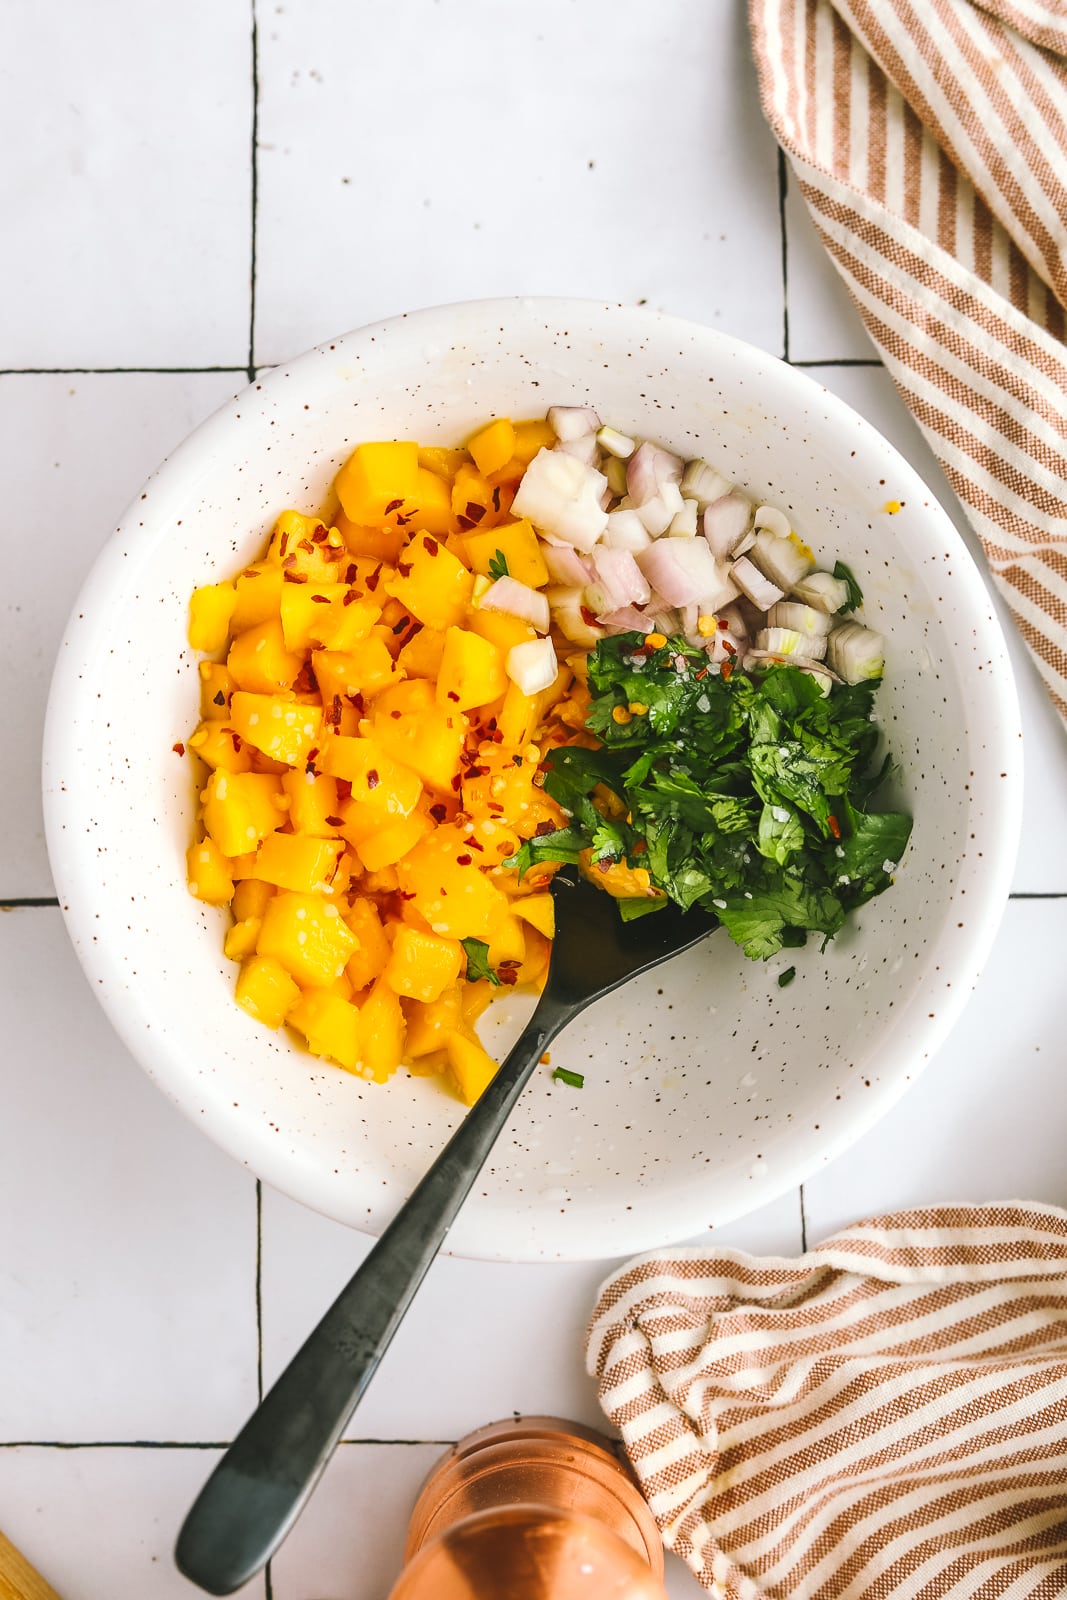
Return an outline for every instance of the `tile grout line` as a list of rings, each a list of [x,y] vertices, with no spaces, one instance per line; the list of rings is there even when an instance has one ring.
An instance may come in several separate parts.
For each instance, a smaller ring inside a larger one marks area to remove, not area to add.
[[[780,238],[780,252],[783,294],[782,331],[783,353],[783,361],[790,362],[790,341],[788,295],[788,249],[786,219],[786,200],[788,189],[788,177],[784,150],[779,147],[777,172],[778,184]]]
[[[256,1240],[255,1273],[256,1348],[256,1373],[257,1403],[262,1402],[264,1393],[263,1382],[263,1329],[262,1306],[262,1183],[257,1177],[255,1188]]]
[[[258,199],[258,123],[259,119],[258,24],[255,0],[250,0],[251,28],[252,116],[251,129],[251,219],[250,246],[250,290],[247,377],[250,383],[255,382],[255,347]]]
[[[168,375],[226,373],[246,373],[246,365],[232,365],[170,366],[67,367],[0,369],[0,376],[61,375],[124,375],[151,374]]]
[[[802,1183],[799,1187],[800,1223],[802,1253],[806,1253],[808,1248],[807,1237],[807,1225],[804,1186]]]

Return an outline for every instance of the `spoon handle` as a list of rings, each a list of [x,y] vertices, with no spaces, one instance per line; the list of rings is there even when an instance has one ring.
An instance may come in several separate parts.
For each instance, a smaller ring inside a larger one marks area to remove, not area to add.
[[[180,1572],[211,1594],[230,1594],[260,1570],[287,1534],[317,1481],[536,1063],[548,1044],[582,1005],[562,1005],[547,992],[503,1065],[362,1264],[259,1405],[214,1470],[188,1514],[179,1535],[175,1556]]]

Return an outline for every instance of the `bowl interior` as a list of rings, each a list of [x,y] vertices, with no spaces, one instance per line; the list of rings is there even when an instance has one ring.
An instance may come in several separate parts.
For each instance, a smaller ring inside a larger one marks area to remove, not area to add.
[[[372,1232],[383,1227],[462,1113],[436,1083],[399,1072],[387,1086],[367,1085],[251,1023],[232,1003],[234,968],[220,953],[225,916],[189,899],[183,866],[195,801],[189,765],[171,750],[196,725],[197,671],[184,637],[190,590],[256,557],[278,510],[321,506],[336,468],[359,440],[391,436],[454,444],[490,415],[538,416],[553,402],[591,403],[616,426],[710,459],[751,494],[785,507],[818,556],[852,565],[865,590],[865,619],[888,636],[888,670],[878,703],[902,799],[916,817],[913,839],[894,888],[862,910],[824,955],[816,941],[764,964],[747,962],[722,934],[589,1010],[553,1047],[553,1062],[585,1073],[581,1092],[537,1074],[451,1235],[454,1251],[507,1259],[612,1256],[697,1234],[791,1187],[863,1131],[916,1076],[959,1012],[988,948],[1004,901],[1018,830],[1020,767],[1017,710],[1003,641],[983,584],[951,523],[909,466],[867,423],[809,380],[760,352],[707,330],[635,309],[569,302],[505,301],[434,309],[348,335],[266,376],[206,423],[152,478],[102,555],[77,603],[57,663],[46,738],[46,810],[52,865],[72,936],[101,1001],[134,1054],[196,1124],[266,1180],[327,1214]],[[483,1034],[502,1051],[532,1005],[517,995],[492,1007]],[[775,979],[790,964],[798,976],[783,990]]]

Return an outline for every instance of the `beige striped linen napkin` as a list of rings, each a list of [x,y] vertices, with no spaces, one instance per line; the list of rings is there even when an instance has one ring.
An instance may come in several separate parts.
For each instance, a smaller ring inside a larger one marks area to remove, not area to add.
[[[1063,341],[1067,300],[1067,2],[1056,0],[748,0],[763,111],[787,156],[816,226],[901,394],[936,454],[983,545],[992,572],[1060,713],[1067,717],[1067,356]]]
[[[1057,1600],[1067,1594],[1067,1211],[1010,1202],[904,1212],[859,1223],[796,1259],[754,1257],[731,1249],[688,1248],[658,1253],[625,1266],[603,1286],[588,1334],[587,1359],[606,1415],[617,1426],[667,1546],[680,1554],[709,1592],[737,1600]]]

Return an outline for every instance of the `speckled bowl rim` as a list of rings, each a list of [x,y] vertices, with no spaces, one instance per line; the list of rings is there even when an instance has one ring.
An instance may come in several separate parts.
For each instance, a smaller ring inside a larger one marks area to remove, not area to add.
[[[109,633],[108,595],[128,573],[131,556],[142,560],[165,536],[166,509],[230,442],[234,416],[252,387],[295,406],[304,380],[321,381],[324,359],[386,336],[401,324],[429,339],[446,334],[451,316],[480,313],[498,319],[531,312],[561,327],[579,313],[627,319],[634,329],[656,327],[702,343],[708,355],[742,360],[755,380],[766,375],[799,410],[816,398],[823,412],[885,452],[886,465],[909,492],[924,492],[932,534],[953,553],[955,593],[991,662],[982,687],[1000,743],[989,750],[989,766],[1000,768],[1006,781],[991,789],[985,814],[990,850],[981,902],[970,902],[966,934],[956,942],[953,982],[924,1035],[924,1050],[893,1072],[885,1072],[842,1133],[826,1137],[817,1151],[779,1162],[774,1182],[753,1192],[738,1184],[735,1205],[718,1208],[716,1226],[735,1219],[793,1189],[855,1142],[896,1103],[945,1040],[962,1012],[991,948],[1007,901],[1022,818],[1022,770],[1018,698],[1004,637],[977,566],[948,515],[914,468],[871,423],[803,372],[748,343],[705,326],[643,308],[574,298],[509,297],[422,308],[352,330],[264,373],[197,427],[147,480],[157,510],[142,521],[144,490],[134,498],[94,563],[79,594],[58,652],[46,712],[43,754],[43,798],[47,843],[65,925],[94,993],[122,1041],[158,1085],[199,1128],[264,1181],[331,1217],[328,1191],[279,1153],[267,1132],[251,1123],[208,1126],[199,1112],[188,1063],[161,1032],[147,1033],[151,1014],[125,986],[120,957],[92,936],[96,862],[88,849],[79,855],[62,836],[65,817],[77,818],[77,788],[57,782],[78,739],[79,714],[86,715],[89,693],[81,673]],[[676,1227],[635,1223],[631,1236],[610,1235],[576,1248],[512,1251],[462,1218],[451,1239],[452,1253],[487,1260],[599,1259],[647,1251],[705,1230],[696,1206]]]

